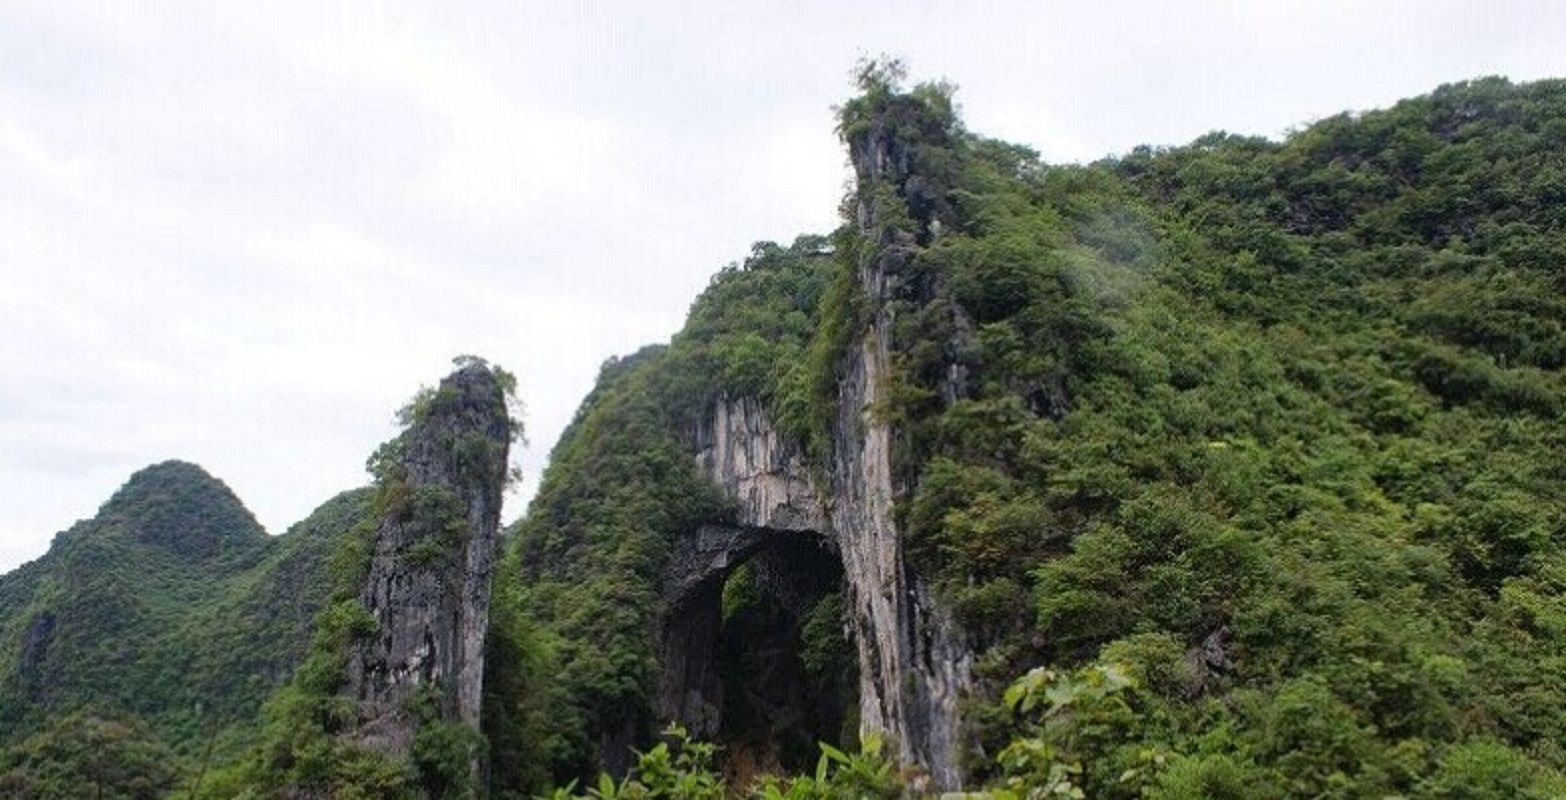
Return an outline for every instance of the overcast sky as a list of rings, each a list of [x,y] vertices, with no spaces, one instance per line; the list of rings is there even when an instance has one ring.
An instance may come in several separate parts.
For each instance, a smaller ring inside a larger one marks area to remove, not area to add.
[[[861,55],[899,54],[917,79],[952,80],[969,129],[1034,146],[1051,162],[1091,160],[1142,144],[1182,144],[1211,129],[1273,136],[1338,111],[1372,109],[1455,80],[1494,73],[1520,80],[1566,75],[1566,4],[1551,2],[978,2],[805,2],[420,2],[0,0],[0,571],[42,554],[53,534],[95,511],[135,468],[173,457],[197,462],[228,483],[274,534],[338,491],[364,483],[364,458],[394,432],[391,413],[421,385],[438,381],[456,354],[478,353],[518,374],[531,446],[519,453],[527,486],[509,502],[512,519],[536,484],[547,453],[604,359],[671,336],[710,275],[761,241],[832,229],[847,175],[830,108],[850,95],[849,71]]]

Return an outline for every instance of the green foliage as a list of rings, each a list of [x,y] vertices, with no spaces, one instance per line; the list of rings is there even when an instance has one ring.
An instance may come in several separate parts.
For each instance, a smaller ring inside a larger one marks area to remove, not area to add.
[[[1435,799],[1460,798],[1467,800],[1500,800],[1512,798],[1541,798],[1560,797],[1566,790],[1566,781],[1558,774],[1547,774],[1520,752],[1493,740],[1480,738],[1451,747],[1439,757],[1436,770],[1418,785],[1419,796]]]
[[[578,797],[596,800],[641,800],[653,798],[668,798],[672,800],[719,800],[727,796],[723,779],[714,769],[715,746],[692,740],[683,728],[672,726],[663,733],[666,740],[639,754],[635,765],[625,777],[618,781],[606,774],[601,774],[595,786],[582,795],[572,795],[572,787],[557,789],[550,797],[554,800],[571,800]]]
[[[19,588],[0,621],[0,654],[9,671],[0,674],[0,746],[40,730],[52,718],[86,707],[106,716],[141,718],[188,762],[231,757],[255,738],[254,719],[263,701],[303,659],[311,622],[326,600],[322,577],[329,552],[365,510],[364,493],[348,493],[329,502],[282,537],[268,538],[225,486],[192,465],[170,462],[138,472],[97,516],[58,536],[51,553],[21,572],[0,578],[0,585]]]
[[[801,623],[799,655],[807,675],[818,681],[826,681],[854,670],[856,656],[851,642],[845,632],[847,624],[841,593],[831,592],[821,598],[805,615]]]
[[[485,676],[482,719],[484,737],[489,747],[492,798],[533,798],[549,786],[567,782],[573,775],[556,774],[588,748],[585,742],[568,738],[581,735],[583,726],[561,683],[558,650],[539,626],[529,618],[523,605],[520,561],[515,552],[504,558],[493,579],[490,624],[485,646]]]
[[[1145,780],[1149,769],[1162,763],[1161,755],[1151,749],[1140,753],[1137,765],[1121,769],[1125,755],[1115,751],[1141,720],[1128,701],[1136,683],[1118,665],[1095,665],[1068,675],[1037,667],[1008,687],[1002,701],[1022,718],[1022,729],[996,757],[1001,772],[996,797],[1072,797],[1127,795]]]
[[[1000,759],[973,772],[998,797],[1560,797],[1566,761],[1566,472],[1566,373],[1566,82],[1467,81],[1381,111],[1331,117],[1277,142],[1220,133],[1087,166],[1045,165],[1033,151],[966,133],[944,83],[905,89],[902,65],[885,59],[860,65],[859,95],[839,109],[839,131],[865,178],[847,205],[865,219],[785,247],[764,242],[713,279],[670,344],[610,361],[561,442],[496,581],[484,724],[501,796],[527,796],[593,770],[598,752],[650,738],[659,578],[675,537],[732,513],[694,467],[695,430],[721,398],[762,402],[791,446],[825,470],[837,431],[862,411],[838,407],[845,364],[873,322],[891,346],[875,418],[892,428],[895,510],[907,569],[954,611],[977,651],[972,738]],[[470,732],[430,725],[413,764],[391,764],[337,743],[352,708],[335,694],[345,642],[366,630],[364,611],[344,592],[368,558],[367,537],[339,535],[366,514],[364,494],[336,501],[303,530],[272,544],[226,491],[182,468],[154,468],[35,563],[0,580],[0,660],[0,729],[12,735],[5,780],[39,780],[38,764],[77,758],[40,737],[47,718],[86,704],[140,716],[186,760],[263,741],[248,759],[200,778],[200,796],[262,796],[297,783],[348,797],[473,791],[460,764],[480,745]],[[400,437],[373,456],[374,508],[435,532],[399,555],[415,565],[439,566],[454,532],[448,499],[407,485]],[[764,781],[755,792],[770,797],[891,797],[909,786],[869,743],[859,756],[825,746],[816,774]],[[625,779],[599,781],[589,796],[717,796],[712,747],[683,741],[652,747]],[[801,621],[801,659],[816,676],[842,672],[842,598],[830,594]],[[496,467],[488,441],[447,442],[463,475]],[[738,573],[722,599],[730,621],[754,611],[755,589]],[[295,681],[268,704],[260,734],[238,724],[295,664]],[[403,421],[421,420],[454,398],[430,389],[408,405]],[[300,621],[324,610],[315,647],[305,648]],[[876,148],[900,166],[895,175],[861,161]],[[860,273],[887,278],[867,296]]]
[[[484,753],[487,743],[482,734],[460,721],[448,719],[442,707],[448,690],[438,682],[424,685],[407,700],[407,711],[416,725],[410,753],[411,765],[418,775],[418,782],[425,796],[445,800],[471,800],[479,796],[479,790],[472,766]]]
[[[41,800],[77,800],[81,798],[103,798],[107,800],[156,800],[173,788],[180,766],[174,753],[143,723],[136,719],[116,720],[81,711],[53,718],[44,730],[0,751],[0,796]]]
[[[873,735],[866,737],[859,752],[849,753],[824,743],[820,744],[821,754],[813,774],[796,775],[783,778],[767,776],[754,788],[753,795],[761,800],[888,800],[906,796],[907,786],[903,776],[896,771],[894,764],[881,754],[881,740]]]
[[[352,645],[380,630],[378,621],[360,599],[380,527],[395,525],[413,535],[396,557],[405,565],[426,569],[447,569],[466,531],[458,490],[491,491],[504,471],[503,452],[486,438],[461,435],[440,420],[467,411],[469,404],[505,398],[463,398],[449,381],[440,390],[420,392],[399,417],[409,428],[378,450],[369,467],[378,484],[367,494],[367,514],[334,541],[320,581],[328,597],[314,623],[315,634],[305,658],[286,685],[272,695],[262,710],[262,729],[248,754],[209,775],[199,773],[190,783],[191,796],[289,797],[301,791],[335,797],[390,798],[420,796],[452,798],[475,798],[482,792],[470,765],[485,751],[485,737],[465,724],[450,721],[443,686],[428,685],[411,699],[405,712],[416,722],[410,757],[399,761],[359,747],[346,734],[359,724],[358,701],[340,694]],[[413,457],[443,459],[444,473],[460,486],[413,483],[402,459]],[[515,388],[514,379],[473,357],[458,358],[458,367],[490,369],[498,375],[493,390],[503,395]],[[520,426],[511,418],[508,433],[519,436]],[[509,605],[501,610],[502,619],[515,610]]]
[[[408,492],[401,515],[411,528],[423,532],[421,536],[408,543],[398,555],[405,564],[422,568],[431,568],[443,565],[458,552],[467,529],[463,506],[460,499],[451,487],[443,485],[422,485]]]
[[[685,446],[671,433],[670,420],[659,400],[680,391],[679,376],[654,369],[666,361],[660,351],[642,355],[624,370],[618,363],[607,364],[596,391],[551,455],[551,464],[529,514],[515,532],[523,572],[521,606],[556,645],[561,668],[557,677],[575,708],[559,722],[569,728],[561,737],[580,746],[548,770],[559,776],[581,775],[592,768],[592,746],[611,731],[623,730],[627,724],[646,726],[656,679],[653,633],[660,609],[654,586],[674,536],[722,512],[715,493],[698,474]]]
[[[720,604],[720,618],[723,623],[727,623],[744,613],[753,609],[761,602],[760,589],[756,582],[755,570],[752,564],[746,563],[734,570],[725,581],[721,591]]]
[[[357,707],[353,700],[336,694],[343,680],[348,645],[357,638],[375,633],[376,623],[351,590],[352,580],[337,585],[332,603],[320,613],[309,655],[288,684],[271,696],[263,707],[260,743],[242,759],[217,771],[210,779],[197,778],[192,784],[191,793],[210,798],[279,796],[295,787],[309,787],[337,797],[390,798],[409,796],[414,782],[413,768],[356,748],[336,736],[357,722]],[[353,538],[367,537],[366,525]]]
[[[853,269],[844,267],[855,259],[862,237],[855,236],[846,225],[833,236],[836,258],[819,299],[814,332],[804,345],[802,358],[782,383],[784,390],[775,404],[778,430],[800,442],[804,450],[819,460],[828,453],[829,432],[835,415],[844,357],[867,322],[865,302]]]
[[[874,320],[889,335],[891,369],[874,415],[892,427],[897,516],[909,569],[952,607],[976,646],[980,693],[995,697],[1010,677],[1042,662],[1065,705],[1019,727],[1006,708],[974,711],[975,739],[1013,759],[974,774],[1022,782],[999,790],[1183,797],[1443,795],[1462,782],[1487,787],[1476,752],[1525,782],[1502,792],[1543,791],[1566,764],[1566,617],[1559,531],[1566,529],[1559,420],[1566,401],[1566,316],[1559,267],[1566,255],[1566,83],[1486,80],[1448,86],[1385,111],[1329,118],[1279,142],[1214,133],[1180,148],[1145,149],[1091,166],[1048,166],[1029,150],[967,134],[942,84],[905,91],[902,66],[885,59],[860,65],[859,95],[839,109],[839,131],[856,160],[877,147],[905,172],[867,167],[848,208],[868,215],[833,235],[830,257],[767,246],[716,278],[670,346],[609,365],[561,447],[521,538],[533,579],[561,574],[526,599],[561,641],[562,660],[587,719],[644,706],[653,666],[631,605],[655,602],[646,588],[669,537],[702,513],[677,489],[690,473],[659,469],[722,394],[760,397],[788,437],[824,468],[833,430],[859,410],[837,408],[844,363]],[[807,623],[810,662],[830,662],[827,613]],[[886,274],[873,308],[858,279],[870,270]],[[1135,690],[1094,671],[1093,664],[1121,663]],[[607,643],[607,657],[573,651],[581,639]],[[743,606],[742,581],[729,592],[727,607]]]
[[[901,247],[899,281],[924,288],[890,297],[893,372],[880,418],[894,428],[894,466],[908,489],[896,504],[910,566],[943,594],[980,646],[979,677],[991,687],[1032,662],[1061,674],[1096,657],[1126,661],[1142,682],[1139,736],[1168,766],[1145,788],[1156,796],[1355,796],[1420,793],[1448,750],[1490,740],[1543,777],[1566,766],[1555,740],[1566,721],[1560,698],[1553,569],[1566,510],[1556,456],[1566,384],[1561,371],[1560,224],[1558,197],[1566,83],[1511,86],[1497,79],[1451,86],[1383,112],[1330,119],[1278,143],[1214,133],[1184,148],[1149,150],[1084,168],[1041,165],[1031,153],[960,133],[943,138],[895,122],[914,98],[871,70],[865,94],[844,109],[845,136],[894,135],[919,152],[915,175],[945,189],[944,207],[903,186],[861,185],[860,197],[887,226],[919,233],[919,205],[941,209],[939,235],[877,240],[860,264]],[[1033,755],[1058,771],[1032,773],[1028,786],[1080,787],[1105,797],[1128,792],[1084,762]],[[980,713],[979,739],[1002,747],[1004,719]],[[1135,769],[1130,756],[1107,754],[1117,770]]]
[[[721,397],[750,397],[782,410],[801,430],[809,424],[806,350],[815,331],[815,314],[836,261],[825,239],[802,236],[790,247],[758,242],[744,264],[723,269],[693,306],[686,326],[669,345],[605,363],[596,386],[551,454],[551,464],[529,513],[513,532],[523,575],[519,606],[549,641],[560,666],[553,688],[538,688],[546,694],[570,697],[572,709],[560,713],[547,772],[562,780],[592,771],[597,748],[624,748],[651,735],[651,704],[657,673],[654,638],[663,611],[655,587],[672,541],[702,522],[723,519],[729,510],[696,469],[688,436]]]
[[[410,431],[435,415],[457,413],[465,399],[450,385],[439,387],[422,386],[394,415],[402,433],[379,445],[366,462],[366,469],[380,486],[394,485],[403,475]],[[482,485],[496,469],[504,470],[508,484],[521,478],[518,468],[496,463],[503,457],[504,449],[484,433],[470,430],[438,444],[444,458],[448,458],[458,478],[463,481]],[[480,369],[488,372],[493,379],[492,384],[506,410],[509,442],[525,442],[524,410],[517,393],[517,377],[503,368],[475,355],[459,355],[451,360],[457,370]]]
[[[891,762],[881,756],[879,739],[870,737],[860,753],[848,753],[826,744],[820,744],[821,754],[814,773],[786,777],[765,776],[752,787],[728,787],[714,766],[717,749],[710,744],[692,740],[683,728],[673,725],[662,734],[665,740],[639,755],[635,767],[619,782],[604,773],[584,794],[574,794],[574,785],[558,789],[549,797],[553,800],[638,800],[646,798],[668,798],[672,800],[706,800],[747,795],[758,800],[894,800],[905,796],[905,784]]]
[[[815,430],[825,431],[814,383],[817,373],[812,348],[817,337],[818,313],[824,297],[842,290],[832,280],[839,262],[828,239],[803,235],[787,248],[766,241],[753,245],[750,257],[742,264],[722,270],[693,305],[684,329],[675,336],[660,370],[667,374],[669,411],[679,415],[679,423],[694,424],[703,410],[720,396],[755,398],[774,409],[780,427],[797,436],[802,443],[818,447],[823,443]]]

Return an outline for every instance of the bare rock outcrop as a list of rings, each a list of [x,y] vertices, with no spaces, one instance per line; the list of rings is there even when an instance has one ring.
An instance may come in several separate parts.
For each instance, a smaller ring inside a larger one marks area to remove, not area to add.
[[[710,419],[697,432],[698,463],[704,474],[737,503],[737,523],[743,527],[776,530],[825,532],[827,523],[822,494],[812,481],[798,447],[780,435],[770,421],[761,403],[752,398],[722,397],[714,406]]]
[[[925,303],[936,289],[904,277],[920,245],[935,236],[948,212],[935,179],[920,172],[914,138],[945,135],[898,118],[909,111],[894,106],[868,121],[849,137],[850,156],[859,186],[854,217],[862,236],[878,245],[855,265],[858,288],[873,317],[839,366],[840,380],[830,469],[831,523],[841,552],[850,592],[849,614],[860,657],[860,706],[862,728],[889,737],[902,761],[924,767],[938,788],[955,789],[961,785],[959,700],[971,687],[973,654],[970,645],[952,617],[905,562],[902,542],[893,514],[894,501],[907,489],[893,469],[893,427],[874,410],[883,406],[892,369],[895,307],[900,302]],[[880,187],[890,187],[906,206],[907,216],[894,223],[883,218],[872,198]],[[954,360],[947,372],[960,384],[966,369]],[[947,352],[959,352],[964,348],[948,343]],[[961,324],[961,308],[950,306]]]
[[[664,581],[664,597],[678,610],[681,599],[777,538],[792,533],[812,533],[841,560],[846,591],[848,627],[857,646],[861,729],[885,736],[902,762],[926,769],[934,789],[961,788],[959,700],[972,688],[973,651],[967,637],[921,578],[908,567],[892,508],[909,487],[894,463],[892,427],[873,410],[885,407],[897,346],[893,323],[899,307],[918,307],[939,299],[952,315],[952,339],[942,348],[948,357],[940,395],[948,404],[967,393],[972,364],[971,321],[931,279],[911,277],[919,251],[952,222],[938,175],[923,174],[919,161],[920,139],[947,135],[907,98],[894,98],[891,105],[854,127],[848,143],[859,186],[854,220],[870,246],[855,264],[857,285],[869,319],[838,364],[839,383],[828,460],[813,474],[796,444],[781,436],[768,419],[765,407],[754,399],[721,397],[695,435],[697,462],[703,473],[736,504],[732,526],[704,526],[676,542]],[[673,620],[665,633],[662,711],[698,724],[715,716],[721,703],[711,679],[689,653],[710,647],[711,630]],[[885,220],[875,197],[885,198],[887,188],[905,207]]]
[[[344,693],[358,702],[360,722],[348,737],[359,745],[394,758],[407,758],[419,725],[430,721],[457,722],[478,730],[483,680],[483,647],[488,625],[490,586],[512,429],[503,382],[497,372],[482,363],[470,363],[444,379],[436,390],[414,401],[412,424],[394,444],[393,462],[385,466],[384,508],[377,522],[369,571],[359,597],[375,624],[374,632],[360,637],[350,651]],[[413,710],[422,705],[423,721]]]
[[[892,516],[894,493],[888,428],[867,411],[880,399],[887,361],[885,337],[873,328],[861,341],[841,390],[829,491],[817,486],[796,447],[776,431],[761,404],[749,398],[723,398],[697,436],[697,462],[706,476],[736,503],[735,525],[706,525],[675,542],[663,582],[665,598],[676,604],[714,576],[723,575],[771,543],[802,535],[818,538],[840,557],[850,600],[848,622],[858,650],[860,715],[863,730],[886,736],[904,762],[925,768],[938,786],[955,789],[960,783],[958,701],[971,684],[972,652],[951,617],[904,566],[901,540]],[[675,621],[666,633],[662,655],[664,671],[659,710],[703,733],[715,729],[721,695],[707,665],[690,654],[711,648],[712,630]]]

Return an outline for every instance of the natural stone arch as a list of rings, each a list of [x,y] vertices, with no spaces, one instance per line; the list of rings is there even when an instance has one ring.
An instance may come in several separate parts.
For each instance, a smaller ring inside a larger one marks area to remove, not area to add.
[[[662,720],[679,722],[700,738],[732,744],[738,717],[754,716],[763,694],[786,695],[793,709],[790,713],[763,714],[769,726],[814,739],[837,739],[847,707],[857,702],[855,683],[828,697],[802,690],[803,678],[798,660],[798,624],[827,594],[840,590],[843,583],[841,560],[831,540],[817,532],[717,526],[704,526],[677,542],[662,583],[668,612],[662,633],[660,687],[657,710]],[[766,674],[748,674],[746,691],[754,696],[752,703],[730,696],[735,687],[724,677],[727,645],[722,607],[724,586],[737,569],[749,564],[765,603],[788,622],[766,644],[774,651]]]
[[[957,752],[960,727],[958,701],[971,684],[972,654],[960,629],[923,584],[906,570],[892,508],[895,489],[890,472],[890,428],[867,410],[879,405],[888,351],[879,319],[843,366],[830,460],[825,472],[809,470],[798,447],[775,430],[762,403],[750,398],[719,398],[692,434],[698,467],[735,505],[728,525],[703,526],[676,541],[662,595],[667,610],[662,627],[663,687],[659,711],[664,717],[692,724],[723,713],[722,698],[709,710],[685,695],[704,680],[689,654],[702,651],[706,629],[691,622],[704,616],[692,612],[689,592],[728,573],[748,559],[801,535],[832,553],[832,570],[842,572],[842,605],[857,662],[848,668],[858,685],[852,693],[860,732],[881,733],[897,759],[928,771],[935,787],[960,788]]]

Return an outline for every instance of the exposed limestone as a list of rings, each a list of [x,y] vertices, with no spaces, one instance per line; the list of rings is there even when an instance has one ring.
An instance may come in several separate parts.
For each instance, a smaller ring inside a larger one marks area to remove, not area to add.
[[[900,275],[914,256],[915,242],[930,238],[942,206],[932,199],[929,183],[914,173],[909,143],[901,140],[892,127],[877,119],[848,143],[860,188],[855,218],[864,235],[881,244],[878,252],[857,264],[858,287],[875,316],[842,365],[833,442],[831,522],[840,546],[851,595],[851,614],[860,656],[862,728],[883,734],[895,742],[901,760],[926,767],[938,788],[953,789],[960,785],[959,700],[971,685],[972,651],[955,622],[904,564],[902,543],[891,512],[900,490],[892,471],[890,426],[871,410],[882,404],[891,364],[893,300],[930,289],[906,285]],[[868,198],[872,187],[883,182],[898,188],[919,231],[886,229]],[[949,372],[954,382],[966,382],[963,370],[955,363]]]
[[[723,710],[723,688],[712,657],[718,631],[717,600],[724,578],[763,549],[786,541],[809,546],[812,541],[823,542],[827,519],[797,448],[777,434],[760,403],[750,398],[721,398],[696,436],[697,461],[704,474],[736,503],[734,524],[703,526],[676,541],[664,571],[662,594],[673,612],[663,630],[658,714],[667,719],[679,720],[699,737],[717,734]]]
[[[698,462],[704,473],[738,503],[738,523],[744,527],[780,530],[825,532],[827,524],[820,493],[812,483],[797,446],[784,440],[772,425],[760,403],[750,398],[722,398],[715,406],[710,421],[697,431]]]
[[[501,380],[487,365],[469,364],[446,378],[432,395],[416,404],[413,423],[400,439],[400,461],[392,468],[390,500],[375,532],[371,565],[359,598],[377,626],[374,634],[360,638],[349,655],[345,693],[359,702],[359,724],[348,736],[363,747],[397,758],[408,756],[417,727],[408,703],[419,691],[433,695],[439,718],[478,728],[483,677],[483,646],[488,625],[489,593],[511,430]]]
[[[922,765],[942,788],[958,786],[958,701],[971,682],[972,655],[954,621],[904,569],[901,542],[892,517],[894,494],[890,463],[890,431],[865,411],[879,399],[887,359],[885,340],[875,328],[863,340],[842,386],[829,515],[796,448],[779,435],[759,403],[747,398],[721,400],[698,435],[698,462],[705,474],[737,503],[737,525],[707,525],[676,541],[663,577],[663,595],[674,611],[663,638],[659,713],[704,734],[716,730],[723,703],[720,683],[701,653],[711,650],[716,630],[688,600],[766,547],[791,534],[819,535],[839,552],[850,596],[850,623],[859,653],[861,723],[865,730],[889,737],[905,762]],[[885,279],[872,271],[861,276],[869,282]]]
[[[706,424],[696,430],[697,459],[702,471],[736,503],[736,527],[704,527],[677,541],[662,586],[676,618],[682,613],[681,603],[704,583],[721,577],[783,532],[815,532],[836,545],[847,582],[850,628],[858,648],[861,729],[886,736],[903,762],[926,768],[935,788],[956,789],[961,785],[959,701],[972,685],[973,652],[964,634],[919,578],[907,569],[893,514],[894,501],[907,489],[893,472],[891,427],[870,410],[883,405],[894,353],[893,318],[898,301],[927,302],[939,288],[910,282],[906,274],[920,246],[936,236],[948,208],[936,182],[917,173],[915,149],[899,126],[875,118],[848,143],[860,188],[855,218],[863,234],[877,244],[876,251],[856,265],[858,285],[873,318],[839,366],[840,381],[825,487],[813,482],[796,446],[780,437],[760,403],[748,398],[720,398]],[[671,619],[664,636],[661,712],[701,730],[713,724],[723,705],[704,661],[690,654],[711,646],[712,626]],[[955,335],[945,349],[949,360],[941,395],[949,403],[968,393],[973,327],[960,307],[950,303]],[[890,186],[905,203],[914,229],[909,231],[883,222],[870,198],[876,186]]]
[[[680,538],[675,544],[664,571],[662,595],[676,605],[703,583],[727,574],[747,560],[770,540],[789,533],[751,527],[704,525],[691,534]]]
[[[841,387],[833,487],[832,525],[839,545],[850,590],[850,615],[859,652],[861,724],[866,731],[877,732],[893,740],[903,761],[924,766],[941,788],[954,788],[960,785],[958,700],[971,684],[972,654],[956,625],[905,567],[901,540],[892,517],[894,494],[890,463],[890,428],[867,411],[879,401],[887,356],[883,328],[876,325],[850,360],[850,371]]]
[[[661,586],[671,610],[661,629],[660,680],[656,709],[660,719],[678,721],[700,739],[721,739],[726,721],[734,718],[734,703],[755,705],[767,693],[786,700],[770,707],[770,722],[795,723],[806,714],[800,709],[783,706],[831,699],[801,697],[796,683],[799,667],[791,658],[775,656],[791,652],[787,636],[768,643],[776,648],[766,670],[747,675],[740,696],[730,698],[720,654],[725,580],[741,565],[750,566],[755,587],[769,602],[796,621],[839,585],[838,557],[829,540],[814,531],[794,531],[707,525],[677,541]],[[840,730],[840,721],[830,731]]]

